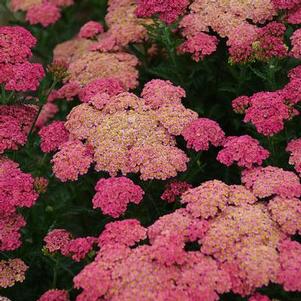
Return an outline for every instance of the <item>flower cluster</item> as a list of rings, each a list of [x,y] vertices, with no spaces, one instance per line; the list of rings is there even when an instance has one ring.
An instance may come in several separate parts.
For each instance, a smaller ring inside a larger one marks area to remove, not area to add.
[[[25,278],[25,272],[27,271],[28,267],[21,259],[15,258],[17,259],[1,260],[0,261],[0,288],[5,288],[13,286],[16,282],[23,282]]]
[[[142,17],[149,17],[155,15],[159,15],[159,18],[163,21],[167,23],[171,23],[177,20],[178,17],[184,13],[189,4],[189,0],[164,1],[156,0],[147,1],[149,0],[138,0],[138,4],[136,12],[137,16]]]
[[[236,137],[232,136],[226,138],[223,144],[223,149],[218,153],[217,160],[224,164],[228,166],[232,165],[235,162],[237,162],[238,166],[242,167],[251,168],[255,164],[261,165],[264,160],[268,158],[269,152],[260,146],[259,142],[255,139],[247,135]]]
[[[240,97],[237,99],[233,100],[233,106],[236,111],[241,110],[236,108],[241,108],[245,113],[244,123],[250,122],[255,126],[257,131],[262,134],[266,136],[271,136],[283,130],[284,126],[284,121],[291,119],[291,118],[299,113],[288,105],[287,105],[285,101],[284,94],[279,91],[273,92],[260,92],[256,93],[247,99],[246,97]]]
[[[7,150],[16,150],[27,142],[27,137],[30,130],[33,122],[37,113],[37,108],[33,106],[23,105],[0,105],[0,154]]]
[[[131,202],[135,204],[139,204],[143,197],[144,192],[141,188],[128,178],[124,177],[115,177],[117,178],[101,179],[97,182],[95,187],[96,191],[97,191],[92,201],[93,205],[93,208],[101,208],[102,212],[116,218],[118,217],[126,211],[127,205]]]
[[[39,0],[11,0],[11,7],[14,12],[21,11],[27,12],[25,18],[31,25],[40,24],[44,27],[48,26],[55,23],[61,16],[61,9],[65,7],[69,6],[73,4],[73,0],[45,0],[47,1]]]
[[[225,137],[225,135],[223,131],[220,127],[217,122],[214,121],[207,118],[200,118],[195,120],[190,123],[183,129],[182,134],[187,143],[187,148],[192,148],[196,151],[204,151],[209,149],[210,142],[214,146],[218,146],[222,144]]]
[[[59,152],[55,154],[52,160],[53,166],[53,171],[56,176],[63,182],[70,180],[77,180],[79,175],[86,174],[93,160],[92,156],[92,152],[90,148],[82,143],[81,141],[77,140],[70,140],[60,145]]]
[[[266,167],[259,167],[242,171],[242,181],[248,189],[250,189],[258,198],[263,198],[275,195],[286,198],[297,197],[301,197],[301,186],[300,181],[297,175],[292,172],[286,171],[281,168],[271,166]]]
[[[40,146],[42,151],[46,153],[58,150],[59,147],[64,143],[68,141],[69,136],[68,132],[65,128],[64,126],[64,122],[60,121],[55,121],[50,124],[51,125],[45,126],[39,131],[39,135],[41,139],[41,141]]]
[[[72,238],[71,234],[65,230],[61,229],[54,229],[45,236],[44,240],[46,244],[45,247],[46,250],[51,253],[58,252],[65,256],[70,256],[74,260],[78,262],[85,258],[89,252],[93,249],[93,246],[96,241],[95,237]]]
[[[34,205],[38,197],[38,193],[34,189],[34,180],[30,174],[23,173],[20,169],[18,164],[6,158],[1,158],[0,161],[0,250],[16,250],[21,244],[19,230],[25,226],[25,220],[20,214],[16,212],[16,209],[22,207],[30,207]]]
[[[36,45],[36,40],[29,31],[19,26],[0,26],[0,46],[1,44],[0,53],[0,84],[4,84],[5,89],[11,91],[20,91],[24,92],[29,90],[34,91],[38,88],[40,81],[44,75],[44,71],[41,64],[31,63],[28,60],[32,54],[31,49]]]
[[[191,188],[192,188],[192,185],[184,181],[172,181],[166,185],[165,189],[162,195],[161,194],[161,199],[162,199],[170,203],[173,202],[175,202],[177,197],[179,197],[186,191]]]
[[[208,37],[206,33],[210,28],[223,38],[227,36],[230,55],[235,62],[250,60],[254,56],[260,59],[266,59],[275,56],[282,56],[286,54],[286,49],[282,37],[284,33],[273,29],[278,26],[272,23],[263,28],[250,24],[250,21],[256,24],[265,22],[270,20],[275,16],[277,12],[271,0],[251,1],[227,1],[193,0],[189,8],[189,13],[180,21],[180,27],[184,36],[188,39],[184,44],[189,52],[194,53],[194,58],[198,60],[198,53],[203,51],[210,52],[214,51],[216,42],[214,36]],[[204,43],[200,43],[201,39],[206,41],[205,45],[211,45],[204,47]],[[243,30],[244,35],[240,35]]]
[[[301,139],[297,139],[289,142],[286,148],[286,151],[290,153],[289,164],[293,165],[295,169],[298,173],[301,173]]]
[[[70,301],[68,292],[64,290],[53,289],[44,293],[38,300],[39,301]]]
[[[199,252],[185,252],[183,246],[179,245],[177,249],[180,253],[182,257],[180,261],[175,261],[178,257],[174,252],[175,242],[171,239],[178,237],[162,233],[152,240],[151,245],[145,245],[129,248],[129,242],[122,244],[120,238],[123,240],[128,236],[132,237],[135,232],[132,231],[133,221],[130,227],[125,228],[121,236],[120,227],[111,228],[111,232],[115,228],[114,235],[120,239],[111,241],[107,244],[104,244],[94,261],[85,267],[74,279],[75,288],[82,288],[83,292],[78,296],[76,300],[95,300],[102,297],[106,299],[109,297],[118,300],[141,300],[147,296],[149,300],[156,298],[160,300],[189,300],[204,298],[209,301],[217,300],[218,294],[228,291],[231,285],[229,275],[222,269],[216,261],[209,257],[205,256]],[[131,244],[144,238],[145,234],[134,239]],[[115,222],[116,226],[123,222]],[[168,258],[168,264],[164,263]]]
[[[188,38],[183,44],[181,44],[178,50],[182,53],[189,53],[193,54],[192,58],[197,62],[201,59],[201,60],[205,58],[204,57],[209,55],[216,51],[218,41],[217,37],[201,32],[199,33],[198,33],[192,37]]]
[[[185,171],[188,159],[184,152],[175,146],[175,135],[179,135],[189,123],[197,118],[197,114],[183,106],[179,100],[186,94],[181,88],[172,86],[170,82],[158,81],[147,84],[143,94],[146,99],[137,97],[133,94],[126,92],[115,95],[116,88],[110,92],[110,86],[106,89],[109,93],[99,93],[97,89],[104,90],[101,88],[95,89],[92,83],[84,94],[84,100],[93,99],[93,92],[96,99],[91,104],[85,103],[75,107],[68,116],[65,127],[73,138],[85,141],[91,148],[96,163],[95,170],[100,171],[108,171],[112,177],[120,171],[124,174],[132,172],[141,172],[141,179],[164,179],[175,176],[178,171]],[[84,144],[79,148],[80,141],[70,141],[60,146],[60,151],[53,157],[54,173],[63,181],[76,179],[78,174],[86,173],[93,158],[86,156],[80,159],[80,155],[84,149]],[[162,100],[158,87],[163,87],[167,92]],[[81,165],[80,172],[76,171],[76,165]],[[150,88],[153,86],[157,88],[151,93]],[[73,166],[70,160],[75,161]],[[66,168],[67,164],[72,168]]]

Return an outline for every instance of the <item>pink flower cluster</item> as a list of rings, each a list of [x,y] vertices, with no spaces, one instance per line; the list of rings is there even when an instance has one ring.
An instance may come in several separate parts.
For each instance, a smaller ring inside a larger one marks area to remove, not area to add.
[[[298,173],[301,173],[301,139],[296,139],[289,142],[286,148],[286,151],[290,153],[289,164],[293,165],[295,169]]]
[[[53,290],[49,290],[42,295],[37,301],[70,301],[69,297],[69,293],[68,292],[64,290],[52,289]]]
[[[68,131],[65,129],[64,122],[60,121],[55,121],[50,124],[51,125],[45,126],[39,131],[39,135],[41,139],[41,141],[40,146],[42,151],[46,153],[58,150],[60,146],[64,143],[68,141],[69,135]]]
[[[85,300],[89,301],[96,300],[100,298],[120,300],[141,300],[147,296],[151,300],[155,298],[159,300],[186,300],[205,299],[209,301],[218,300],[218,294],[228,291],[231,285],[229,275],[222,269],[216,261],[209,257],[203,255],[199,252],[185,252],[181,243],[176,247],[176,242],[181,242],[181,234],[175,242],[172,238],[177,238],[176,233],[159,233],[150,239],[152,245],[143,245],[130,248],[129,246],[145,238],[146,229],[142,230],[140,237],[134,237],[135,232],[133,226],[139,227],[138,221],[132,220],[112,223],[111,230],[113,230],[113,225],[116,224],[115,231],[110,235],[118,238],[107,240],[109,244],[102,244],[102,247],[94,261],[85,267],[74,279],[75,288],[82,288],[83,292],[77,297],[77,301]],[[118,226],[122,224],[127,227],[121,232]]]
[[[280,254],[280,264],[281,268],[278,275],[278,282],[281,283],[286,291],[301,291],[301,260],[300,262],[301,256],[301,244],[295,241],[287,240],[280,244],[279,248]]]
[[[105,179],[100,179],[97,183],[95,187],[96,191],[97,191],[92,201],[93,205],[93,208],[101,208],[102,212],[116,218],[123,214],[127,210],[127,205],[131,202],[135,204],[139,204],[143,197],[144,193],[142,189],[131,180],[125,177],[117,177],[113,178]]]
[[[281,168],[270,166],[265,167],[259,167],[246,170],[242,171],[242,181],[248,189],[250,189],[258,198],[263,198],[275,195],[286,198],[299,197],[301,196],[301,186],[300,181],[297,175],[292,172],[286,171]]]
[[[53,163],[53,171],[56,176],[63,182],[70,180],[77,180],[79,175],[82,175],[88,172],[88,170],[93,160],[92,156],[92,152],[90,148],[82,143],[81,141],[77,140],[71,140],[64,143],[59,146],[59,152],[55,154],[51,162]]]
[[[259,142],[255,139],[247,135],[237,137],[233,136],[226,138],[223,144],[223,149],[218,153],[217,160],[226,165],[226,166],[230,166],[235,162],[237,162],[238,166],[242,167],[251,168],[254,164],[262,165],[263,161],[268,158],[269,152],[260,146]]]
[[[36,45],[36,40],[29,31],[19,26],[0,26],[0,79],[0,84],[4,84],[5,89],[11,91],[20,91],[24,92],[29,90],[34,91],[37,89],[41,80],[44,76],[44,71],[41,64],[31,63],[27,60],[32,56],[31,49]]]
[[[13,11],[23,11],[27,13],[25,18],[31,25],[40,24],[44,27],[46,27],[53,24],[59,20],[61,16],[61,9],[64,7],[69,6],[73,4],[73,0],[15,0],[11,0],[11,6]]]
[[[26,223],[22,216],[16,212],[17,208],[22,207],[30,207],[34,205],[38,197],[38,193],[34,189],[34,180],[30,174],[23,173],[20,169],[18,164],[6,158],[1,158],[0,161],[0,250],[14,250],[21,246],[20,235],[19,231]]]
[[[298,114],[298,112],[285,103],[285,99],[284,94],[280,91],[276,91],[274,92],[260,92],[256,93],[247,99],[248,98],[244,96],[233,100],[233,106],[235,110],[241,110],[239,108],[243,108],[245,113],[244,123],[251,122],[255,126],[257,131],[262,134],[266,136],[271,136],[281,131],[284,127],[284,121],[291,119],[294,116]]]
[[[96,241],[95,237],[85,237],[72,239],[71,235],[68,231],[61,229],[54,229],[45,236],[44,240],[46,244],[45,247],[46,250],[51,253],[58,252],[65,256],[70,256],[74,260],[78,262],[85,258],[89,252],[93,249],[93,246]]]
[[[218,39],[214,36],[201,32],[193,36],[194,37],[189,37],[184,43],[179,46],[178,51],[181,53],[190,53],[192,54],[192,58],[197,62],[201,59],[202,60],[207,56],[211,54],[216,51],[218,42]]]
[[[186,191],[191,188],[192,188],[192,185],[184,181],[172,181],[165,186],[165,189],[162,195],[161,194],[161,199],[162,199],[170,203],[175,202],[177,198],[178,197],[179,197]]]
[[[182,132],[182,134],[187,143],[187,148],[192,148],[197,151],[201,151],[208,150],[210,143],[215,146],[220,146],[223,142],[225,137],[224,133],[220,127],[217,122],[214,121],[207,118],[200,118],[193,121],[186,126]]]
[[[82,38],[93,38],[97,36],[99,34],[104,32],[104,28],[103,27],[100,23],[93,21],[89,21],[81,27],[79,34],[79,37]]]
[[[138,17],[150,17],[154,15],[158,15],[161,20],[169,24],[177,20],[179,16],[184,13],[189,4],[188,0],[165,1],[157,0],[137,0],[138,4],[137,8],[136,13]]]
[[[257,26],[258,23],[264,23],[270,20],[278,13],[271,0],[251,1],[226,1],[194,0],[189,7],[189,13],[184,16],[180,23],[180,27],[184,36],[187,40],[184,44],[189,52],[193,53],[195,59],[198,59],[204,48],[210,52],[214,51],[216,46],[212,38],[206,38],[211,47],[205,47],[200,38],[201,36],[204,41],[207,34],[211,29],[224,39],[227,36],[231,61],[238,62],[252,60],[254,57],[265,60],[271,57],[281,57],[286,54],[286,48],[280,31],[274,30],[276,26],[279,30],[280,25],[274,25],[273,22],[264,27]],[[244,32],[243,36],[240,32]]]

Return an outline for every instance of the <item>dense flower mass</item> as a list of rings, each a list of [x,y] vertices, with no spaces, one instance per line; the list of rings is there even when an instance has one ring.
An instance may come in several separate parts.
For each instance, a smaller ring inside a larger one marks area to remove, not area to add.
[[[139,204],[143,197],[144,192],[141,188],[128,178],[124,177],[115,177],[117,178],[101,179],[97,182],[95,187],[96,191],[97,191],[92,201],[93,203],[93,208],[101,208],[102,212],[116,218],[126,211],[127,205],[131,202],[135,204]]]
[[[151,80],[150,82],[146,83],[142,91],[141,95],[145,101],[146,104],[150,106],[154,109],[157,109],[166,105],[175,104],[173,105],[181,104],[182,98],[186,96],[185,89],[184,91],[181,87],[177,87],[172,84],[172,82],[163,80],[155,79],[157,80]]]
[[[247,135],[236,137],[227,137],[223,145],[223,149],[218,153],[217,160],[224,164],[228,166],[232,165],[235,162],[237,162],[238,166],[249,168],[251,168],[254,164],[261,165],[263,161],[269,156],[269,152],[260,146],[259,142],[255,139]]]
[[[0,3],[0,296],[0,301],[34,300],[47,301],[215,301],[221,300],[278,301],[301,299],[301,121],[301,0],[119,0],[97,1],[51,0],[11,0]],[[28,24],[23,26],[5,24]]]

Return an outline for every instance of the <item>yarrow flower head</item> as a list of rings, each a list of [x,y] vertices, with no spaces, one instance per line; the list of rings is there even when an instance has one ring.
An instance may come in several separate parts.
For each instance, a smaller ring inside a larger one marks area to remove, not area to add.
[[[18,26],[0,26],[0,43],[1,47],[0,54],[0,63],[4,63],[6,64],[10,63],[12,64],[25,62],[29,58],[30,58],[32,54],[31,50],[36,44],[36,40],[29,31],[22,27]]]
[[[149,0],[138,0],[137,3],[138,4],[137,8],[136,13],[138,17],[149,17],[154,15],[158,15],[161,20],[169,24],[177,20],[178,17],[184,13],[189,4],[188,0],[165,1],[155,0],[147,1]]]
[[[38,197],[37,193],[34,189],[34,181],[33,177],[29,174],[23,173],[20,169],[18,164],[10,160],[5,158],[1,158],[0,161],[0,215],[3,213],[11,213],[15,211],[17,207],[29,207],[33,206],[36,201]]]
[[[268,206],[271,216],[274,221],[278,223],[282,230],[284,232],[290,235],[293,235],[297,233],[301,233],[301,203],[299,199],[293,198],[289,199],[287,198],[275,197],[269,202]]]
[[[122,245],[130,247],[133,246],[141,240],[146,239],[146,229],[142,226],[138,220],[134,219],[125,219],[127,220],[113,222],[106,224],[105,228],[102,232],[98,239],[99,246],[102,248],[103,247],[111,245]]]
[[[241,114],[245,113],[245,110],[249,107],[250,103],[250,98],[247,96],[240,96],[236,98],[232,101],[232,107],[234,111],[235,112]]]
[[[49,290],[42,295],[37,301],[70,301],[69,297],[69,293],[68,292],[64,290],[52,289],[53,290]]]
[[[69,75],[68,80],[74,82],[76,82],[83,86],[97,79],[111,78],[115,78],[120,80],[124,85],[128,89],[132,89],[136,87],[138,83],[137,81],[138,73],[136,68],[138,61],[134,56],[124,52],[116,53],[87,52],[85,55],[80,57],[69,65],[68,70]]]
[[[242,167],[251,168],[254,164],[261,165],[264,160],[268,158],[269,152],[260,146],[259,142],[255,139],[247,135],[236,137],[235,136],[227,137],[223,145],[223,149],[218,153],[217,160],[226,165],[226,166],[230,166],[235,162],[237,162],[238,166]]]
[[[297,139],[289,142],[286,148],[286,151],[290,153],[289,164],[293,165],[295,169],[298,173],[301,173],[301,139]]]
[[[93,38],[97,36],[99,34],[104,32],[104,28],[103,27],[100,23],[93,21],[89,21],[81,27],[79,34],[79,37],[82,38]]]
[[[26,223],[24,219],[20,214],[14,213],[5,214],[1,213],[0,216],[1,216],[0,223],[0,250],[3,251],[11,251],[15,250],[21,246],[22,242],[21,243],[21,238],[20,229],[26,225]]]
[[[142,239],[146,238],[144,229],[144,235],[139,238],[135,236],[135,232],[130,229],[125,232],[127,238],[128,234],[135,239],[130,239],[131,243],[127,241],[123,245],[120,239],[124,240],[124,236],[116,225],[116,234],[120,243],[116,244],[112,243],[112,238],[106,238],[107,244],[103,244],[94,261],[83,269],[74,279],[74,287],[83,289],[82,293],[76,299],[81,300],[91,301],[101,297],[106,298],[110,296],[118,300],[141,300],[147,296],[152,300],[158,296],[160,296],[158,300],[175,300],[165,298],[170,294],[177,297],[177,300],[191,300],[195,297],[199,299],[205,298],[209,301],[213,301],[218,299],[218,295],[229,290],[231,285],[228,273],[223,270],[216,261],[209,257],[205,256],[199,252],[186,252],[180,242],[176,255],[171,245],[175,246],[169,235],[161,234],[149,245],[141,245],[135,244]],[[114,224],[119,225],[127,221],[111,223],[112,228]],[[181,254],[182,258],[177,257]],[[126,247],[130,245],[133,247]]]
[[[73,140],[63,143],[59,148],[59,152],[55,154],[51,162],[53,163],[53,171],[56,176],[63,182],[70,180],[77,180],[79,175],[86,174],[93,160],[92,155],[91,149],[78,140]]]
[[[31,91],[35,91],[44,75],[44,71],[41,64],[31,63],[27,61],[32,55],[31,49],[36,45],[36,40],[29,31],[19,26],[0,26],[0,66],[1,64],[0,73],[0,84],[4,84],[4,89],[12,91],[20,91],[24,92],[29,90]]]
[[[301,185],[298,176],[292,172],[286,171],[281,168],[270,166],[266,167],[259,167],[242,171],[242,183],[255,194],[258,198],[263,198],[271,196],[276,195],[286,198],[297,197],[301,196]]]
[[[267,296],[263,295],[259,293],[256,293],[247,300],[249,301],[271,301],[271,299]]]
[[[67,231],[63,229],[54,229],[45,236],[44,241],[46,243],[45,248],[48,252],[52,253],[56,252],[60,252],[62,255],[71,257],[74,260],[78,262],[86,257],[86,256],[93,248],[94,243],[96,242],[96,238],[92,237],[88,237],[72,238],[72,235]]]
[[[42,151],[46,153],[58,150],[60,146],[64,143],[68,141],[69,135],[68,131],[65,129],[64,122],[60,121],[55,121],[50,124],[51,125],[45,126],[38,133],[41,139],[41,142],[40,146]]]
[[[181,53],[190,53],[194,56],[191,57],[197,62],[201,59],[202,60],[207,56],[211,54],[216,51],[218,42],[218,39],[214,36],[201,32],[193,36],[188,38],[184,43],[179,46],[178,51]]]
[[[40,24],[45,27],[47,27],[52,24],[56,23],[61,16],[60,10],[57,6],[50,2],[43,2],[40,4],[38,4],[31,7],[27,10],[26,19],[31,25]]]
[[[289,107],[285,104],[283,99],[280,93],[276,92],[259,92],[251,96],[249,101],[250,105],[246,110],[244,122],[251,122],[256,128],[258,132],[266,136],[271,136],[281,131],[284,127],[284,121],[290,119],[293,115]]]
[[[221,145],[225,137],[224,133],[220,127],[217,122],[206,118],[200,118],[193,121],[185,127],[183,131],[182,130],[182,135],[186,141],[188,148],[192,148],[197,151],[204,151],[209,149],[210,143],[215,146]]]
[[[297,29],[292,35],[290,38],[292,44],[292,48],[290,52],[291,55],[296,58],[299,59],[301,58],[301,49],[300,45],[301,41],[301,29]]]
[[[177,197],[179,197],[186,191],[191,188],[192,188],[192,185],[184,181],[172,181],[165,186],[165,189],[162,195],[161,194],[161,199],[162,199],[170,203],[175,202]]]
[[[280,270],[278,276],[278,282],[283,285],[285,291],[301,291],[301,244],[295,241],[285,240],[279,245],[280,257]]]
[[[143,197],[144,193],[142,189],[131,180],[125,177],[117,177],[113,178],[105,179],[100,179],[97,183],[95,187],[96,191],[97,191],[92,201],[93,204],[93,208],[101,208],[102,212],[116,218],[118,217],[126,211],[127,205],[131,202],[135,204],[139,204]]]
[[[175,104],[181,104],[182,98],[186,96],[185,90],[178,86],[174,86],[169,80],[163,80],[155,79],[146,83],[142,91],[141,95],[145,101],[146,104],[150,106],[154,109],[157,109],[166,105]]]
[[[98,109],[102,109],[105,105],[107,100],[108,102],[111,96],[114,96],[120,93],[125,92],[125,88],[120,80],[113,78],[106,78],[104,79],[97,79],[89,83],[82,88],[79,94],[79,99],[83,102],[90,103],[94,105]]]
[[[154,179],[165,179],[176,176],[178,172],[185,171],[188,159],[184,152],[175,146],[175,136],[180,134],[185,127],[193,120],[197,118],[197,114],[179,103],[175,104],[171,101],[165,101],[165,105],[156,109],[146,104],[145,98],[139,98],[135,95],[127,92],[117,94],[110,97],[109,93],[115,94],[115,87],[112,91],[108,88],[108,92],[100,94],[96,104],[89,104],[85,103],[73,108],[67,119],[65,126],[72,137],[86,141],[93,148],[96,171],[108,171],[111,176],[116,176],[120,170],[123,176],[131,172],[140,173],[143,180]],[[168,81],[164,86],[173,99],[179,100],[183,92],[179,87],[175,87]],[[96,89],[98,83],[91,84],[91,95]],[[90,86],[88,90],[84,95],[90,95]],[[146,88],[145,95],[150,96]],[[157,94],[155,92],[154,97],[159,98]]]
[[[5,260],[0,260],[0,288],[5,288],[13,286],[17,282],[23,282],[25,279],[25,272],[27,271],[28,267],[21,259],[17,258],[13,259]]]

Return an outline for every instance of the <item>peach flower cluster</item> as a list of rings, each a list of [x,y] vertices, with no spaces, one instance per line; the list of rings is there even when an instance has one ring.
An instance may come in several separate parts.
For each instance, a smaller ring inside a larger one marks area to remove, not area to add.
[[[146,99],[140,98],[133,94],[126,92],[111,96],[106,93],[98,94],[98,99],[90,103],[84,103],[73,108],[68,116],[65,125],[72,139],[76,139],[60,146],[60,150],[53,158],[54,172],[62,181],[77,179],[76,175],[86,173],[92,160],[96,163],[95,167],[96,171],[107,171],[111,176],[115,176],[120,172],[125,175],[132,172],[141,174],[141,179],[166,179],[177,175],[177,172],[185,171],[188,159],[185,153],[176,146],[175,136],[180,135],[185,127],[197,118],[197,114],[183,106],[179,100],[186,94],[181,88],[172,86],[170,82],[158,81],[147,84],[143,94]],[[83,153],[84,157],[81,159],[79,144],[84,151],[84,145],[81,141],[85,142],[93,155],[93,159]],[[159,85],[169,93],[162,100]],[[154,83],[156,87],[151,94],[150,88]],[[73,145],[78,145],[75,152]],[[68,170],[66,163],[70,166]],[[78,167],[80,172],[76,171]]]
[[[26,13],[25,19],[32,25],[40,24],[44,27],[46,27],[53,24],[59,20],[61,16],[61,10],[65,7],[69,6],[73,4],[73,0],[11,0],[11,7],[13,12],[22,11]]]

